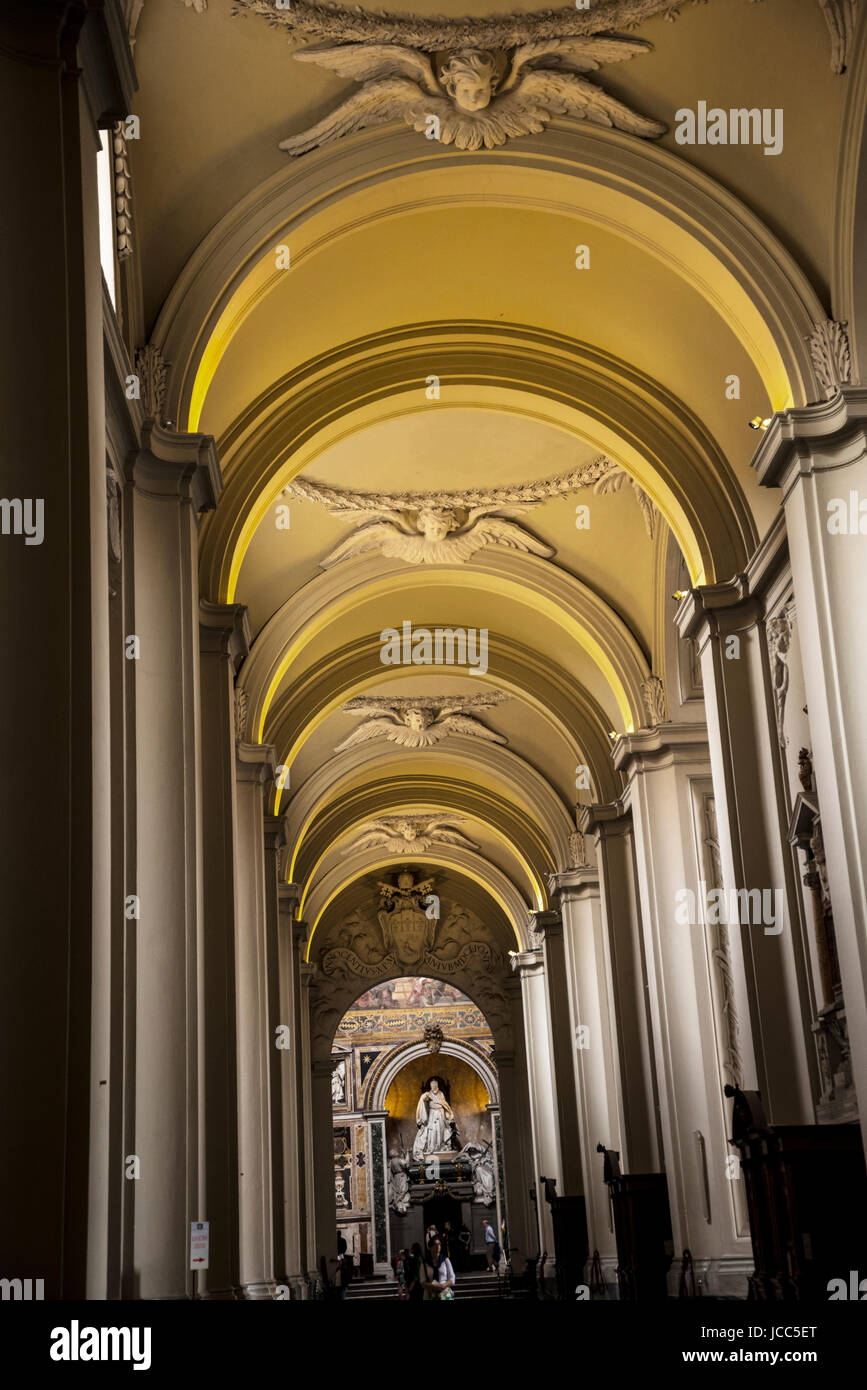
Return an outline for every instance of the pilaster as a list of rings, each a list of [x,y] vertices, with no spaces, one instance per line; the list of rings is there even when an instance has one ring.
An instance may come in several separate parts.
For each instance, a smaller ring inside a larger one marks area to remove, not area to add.
[[[781,488],[798,616],[816,784],[822,811],[823,836],[855,1082],[860,1099],[862,1135],[867,1143],[867,930],[867,739],[862,704],[867,675],[867,647],[863,638],[867,600],[867,387],[844,386],[828,401],[774,415],[752,462],[762,486]]]

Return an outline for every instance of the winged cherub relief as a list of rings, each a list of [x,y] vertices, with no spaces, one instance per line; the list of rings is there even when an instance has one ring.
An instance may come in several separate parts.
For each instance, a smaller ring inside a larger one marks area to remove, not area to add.
[[[462,563],[481,548],[495,544],[550,559],[556,551],[507,518],[539,505],[549,495],[560,495],[571,481],[572,474],[563,479],[548,480],[525,490],[538,492],[539,496],[510,501],[493,493],[477,496],[454,494],[377,494],[349,493],[298,477],[283,490],[285,494],[324,504],[330,515],[356,523],[356,529],[319,563],[323,569],[370,551],[409,563]],[[556,485],[560,492],[544,492]]]
[[[505,745],[508,739],[484,726],[480,721],[464,711],[470,708],[489,708],[510,697],[503,692],[491,692],[476,696],[457,696],[413,698],[355,697],[342,706],[345,713],[369,716],[334,749],[337,753],[380,737],[409,749],[429,748],[452,735],[462,734]]]
[[[542,131],[554,115],[568,115],[644,137],[661,136],[666,126],[637,114],[582,75],[606,63],[623,61],[652,49],[646,41],[603,35],[587,35],[522,42],[508,53],[479,47],[453,49],[436,72],[431,56],[422,50],[393,43],[320,44],[295,53],[296,61],[315,63],[361,83],[362,87],[313,128],[281,141],[279,147],[295,157],[362,128],[399,120],[443,144],[471,150],[500,146],[510,138]]]
[[[360,825],[358,835],[342,853],[344,857],[371,849],[383,848],[390,853],[424,853],[434,844],[452,845],[474,851],[480,847],[461,831],[456,824],[459,817],[448,816],[429,818],[418,818],[395,816],[385,816]]]

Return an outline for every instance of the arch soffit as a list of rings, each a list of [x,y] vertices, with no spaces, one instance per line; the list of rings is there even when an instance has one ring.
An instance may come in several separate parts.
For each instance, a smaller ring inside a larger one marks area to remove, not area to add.
[[[445,585],[473,585],[476,590],[503,595],[548,617],[589,654],[607,681],[627,733],[643,723],[642,685],[650,673],[645,655],[628,627],[594,591],[551,563],[519,553],[490,551],[460,566],[421,566],[409,569],[376,556],[348,560],[310,581],[286,602],[262,629],[241,671],[239,684],[248,696],[248,735],[256,742],[262,742],[268,711],[285,676],[306,646],[336,618],[358,607],[360,603],[392,592],[399,573],[401,593],[430,586],[434,577]],[[430,667],[431,672],[449,668]]]
[[[774,409],[806,404],[820,395],[806,343],[814,324],[825,317],[819,298],[795,260],[761,220],[727,190],[676,154],[619,133],[569,121],[554,121],[545,132],[488,152],[426,147],[407,130],[368,131],[307,156],[300,166],[293,163],[251,192],[207,236],[185,266],[158,319],[153,339],[171,366],[168,395],[172,417],[195,429],[207,386],[238,322],[266,289],[273,265],[263,263],[276,238],[305,229],[303,255],[318,250],[317,214],[339,208],[342,216],[331,236],[344,236],[360,223],[354,196],[382,185],[390,216],[400,216],[420,203],[411,177],[436,172],[443,185],[425,204],[455,203],[456,191],[448,174],[485,171],[484,202],[497,200],[501,180],[511,205],[557,210],[606,225],[659,257],[710,301],[748,349],[768,389]]]
[[[444,388],[472,388],[474,405],[507,408],[539,419],[539,402],[544,401],[549,419],[607,455],[634,476],[655,502],[686,555],[695,583],[739,571],[755,547],[757,534],[751,513],[731,465],[709,431],[673,393],[623,361],[578,340],[517,325],[468,321],[462,324],[436,322],[409,325],[372,334],[302,365],[262,394],[219,441],[228,479],[218,507],[206,520],[202,533],[200,577],[203,590],[220,602],[232,602],[245,553],[259,524],[283,487],[328,443],[347,434],[347,416],[364,405],[364,423],[396,413],[401,394],[418,401],[419,383],[433,370]]]

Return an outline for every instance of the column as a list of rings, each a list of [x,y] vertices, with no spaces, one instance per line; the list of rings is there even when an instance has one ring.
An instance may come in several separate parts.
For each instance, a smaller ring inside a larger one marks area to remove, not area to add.
[[[288,1266],[286,1260],[286,1229],[288,1201],[284,1155],[284,1109],[295,1044],[289,1019],[284,1014],[286,991],[281,985],[280,971],[281,953],[281,927],[279,905],[279,873],[282,848],[286,842],[284,818],[265,814],[264,821],[265,940],[267,972],[268,1035],[271,1040],[270,1071],[270,1111],[272,1206],[272,1257],[275,1283],[283,1290],[288,1290]]]
[[[502,1245],[502,1231],[507,1211],[503,1162],[500,1111],[499,1105],[495,1103],[487,1103],[486,1109],[490,1117],[492,1150],[494,1166],[496,1213],[496,1227],[498,1238]]]
[[[108,1183],[116,1190],[119,1167],[108,1173],[109,1087],[98,1087],[109,1051],[103,959],[118,910],[111,897],[108,743],[108,583],[106,553],[102,279],[99,264],[96,164],[100,130],[127,114],[136,79],[121,28],[102,5],[9,1],[0,12],[0,139],[7,190],[0,227],[0,254],[7,269],[1,329],[4,361],[0,390],[4,428],[4,494],[11,507],[11,532],[0,537],[0,575],[3,587],[0,645],[10,667],[14,653],[29,653],[0,684],[0,709],[6,737],[2,783],[4,839],[3,900],[8,929],[20,921],[0,971],[0,1008],[9,1045],[0,1075],[1,1155],[6,1195],[0,1222],[4,1276],[44,1278],[45,1299],[105,1297],[109,1218]],[[45,806],[51,816],[51,877],[58,890],[46,888]],[[8,1198],[27,1191],[27,1203]]]
[[[364,1117],[367,1128],[367,1149],[370,1165],[371,1215],[375,1265],[375,1274],[392,1276],[389,1218],[388,1214],[387,1159],[385,1124],[387,1111],[377,1112],[365,1112]]]
[[[867,646],[864,639],[864,615],[867,610],[867,387],[844,386],[827,402],[775,415],[753,459],[761,485],[782,489],[801,645],[816,780],[855,1083],[860,1099],[862,1135],[867,1146],[867,733],[862,699],[867,681]]]
[[[282,1154],[284,1210],[284,1248],[282,1261],[275,1256],[276,1266],[284,1264],[292,1298],[307,1299],[304,1192],[303,1119],[300,1112],[302,1045],[299,996],[300,982],[298,953],[293,942],[295,923],[294,915],[299,899],[298,884],[278,883],[278,908],[279,912],[277,973],[279,982],[280,1022],[288,1025],[291,1044],[289,1051],[281,1058],[280,1075],[282,1098]]]
[[[617,1063],[617,1045],[610,1001],[610,971],[601,906],[597,869],[585,867],[550,876],[549,888],[559,901],[564,949],[563,975],[569,998],[569,1024],[562,1029],[570,1044],[571,1075],[567,1083],[576,1098],[580,1123],[580,1142],[576,1146],[583,1168],[590,1257],[596,1249],[611,1272],[610,1282],[617,1283],[612,1273],[616,1265],[616,1246],[611,1219],[608,1192],[602,1178],[602,1158],[597,1152],[598,1143],[622,1152],[619,1122],[619,1077]]]
[[[749,1237],[738,1235],[733,1184],[727,1162],[729,1121],[724,1108],[716,1038],[717,1026],[711,982],[711,957],[704,920],[704,904],[698,890],[701,868],[697,855],[701,825],[695,784],[709,783],[709,757],[704,724],[665,725],[620,737],[614,749],[614,765],[625,774],[635,830],[636,858],[665,1167],[667,1175],[675,1258],[670,1275],[670,1291],[677,1293],[681,1252],[688,1247],[709,1294],[741,1295],[752,1263]]]
[[[742,1076],[736,1084],[761,1090],[768,1118],[775,1124],[811,1123],[813,1115],[801,993],[793,927],[799,920],[795,899],[799,891],[780,822],[781,770],[773,743],[776,733],[761,604],[751,593],[746,575],[725,583],[707,586],[689,592],[678,610],[677,623],[681,637],[695,640],[701,665],[713,782],[713,816],[717,830],[714,862],[708,868],[722,880],[707,887],[761,892],[763,917],[767,905],[780,917],[767,932],[765,923],[743,922],[727,924],[727,946],[732,958],[731,986],[742,1025],[739,1047]]]
[[[270,1085],[271,1050],[275,1048],[268,1011],[268,979],[264,861],[264,788],[274,777],[275,765],[274,750],[268,746],[241,743],[236,750],[237,841],[236,846],[236,976],[240,1279],[243,1298],[266,1299],[275,1296],[273,1274]]]
[[[563,923],[558,909],[531,913],[530,929],[541,942],[546,999],[546,1013],[550,1023],[555,1101],[557,1112],[559,1155],[561,1182],[558,1186],[558,1196],[579,1196],[585,1193],[575,1086],[575,1070],[573,1057],[574,1029],[570,1008],[568,971],[564,946]]]
[[[613,1031],[617,1041],[616,1057],[619,1079],[612,1098],[616,1105],[622,1172],[629,1173],[661,1172],[661,1147],[658,1122],[658,1102],[651,1035],[640,901],[636,873],[634,831],[631,810],[619,802],[588,807],[582,812],[582,830],[594,837],[601,909],[606,931],[606,943],[610,963],[608,978]],[[597,1141],[617,1150],[612,1135],[609,1141],[601,1134]]]
[[[536,1188],[536,1215],[540,1252],[547,1257],[546,1271],[554,1267],[555,1251],[552,1218],[540,1181],[541,1176],[557,1179],[557,1191],[562,1191],[562,1180],[558,1120],[554,1092],[553,1048],[548,1014],[542,948],[534,948],[512,956],[512,968],[521,980],[533,1155],[533,1182]]]
[[[511,1002],[512,1032],[515,1043],[515,1052],[497,1050],[496,1059],[500,1098],[500,1117],[505,1188],[508,1198],[506,1211],[513,1270],[518,1275],[523,1273],[526,1259],[535,1257],[541,1249],[536,1211],[529,1194],[535,1180],[534,1150],[531,1127],[527,1122],[530,1104],[525,1045],[521,981],[513,975],[506,980],[504,989]]]
[[[198,975],[203,886],[202,866],[201,733],[199,710],[199,602],[197,576],[197,530],[199,513],[214,506],[222,483],[213,439],[204,435],[171,433],[150,420],[142,428],[142,447],[128,465],[132,538],[134,630],[126,639],[127,656],[135,662],[136,849],[134,874],[127,884],[131,945],[135,960],[135,1092],[134,1133],[129,1139],[140,1166],[134,1189],[133,1289],[124,1293],[143,1298],[184,1298],[193,1290],[188,1258],[190,1221],[198,1219]]]
[[[250,631],[246,608],[240,605],[218,605],[201,600],[199,617],[202,736],[203,839],[203,928],[201,933],[200,1016],[200,1171],[198,1216],[210,1224],[209,1268],[197,1275],[198,1296],[207,1299],[235,1298],[239,1289],[237,1050],[235,991],[235,847],[236,843],[235,780],[234,677],[249,650]]]

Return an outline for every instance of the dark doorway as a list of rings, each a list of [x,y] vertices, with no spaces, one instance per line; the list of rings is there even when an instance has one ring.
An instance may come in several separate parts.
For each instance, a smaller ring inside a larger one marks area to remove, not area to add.
[[[457,1239],[457,1233],[461,1227],[462,1213],[461,1204],[449,1195],[433,1197],[423,1203],[423,1217],[425,1234],[431,1225],[435,1225],[438,1231],[442,1236],[446,1220],[451,1223],[452,1237],[451,1243],[453,1247]],[[451,1257],[454,1264],[454,1251],[451,1251]]]

